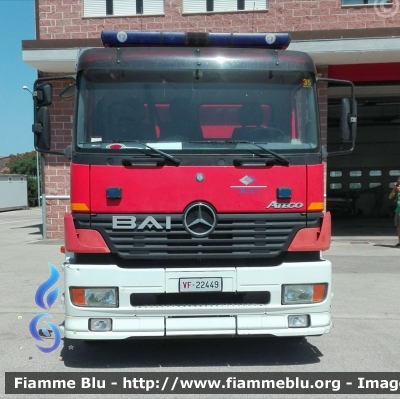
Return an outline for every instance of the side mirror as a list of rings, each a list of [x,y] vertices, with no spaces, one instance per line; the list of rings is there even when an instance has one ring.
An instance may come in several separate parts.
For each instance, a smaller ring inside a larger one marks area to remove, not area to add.
[[[321,150],[321,154],[322,160],[326,160],[328,157],[328,152],[326,146],[322,145]]]
[[[53,151],[50,150],[51,146],[51,137],[50,114],[48,106],[52,104],[53,94],[53,88],[49,81],[71,80],[75,81],[75,76],[56,76],[58,77],[42,78],[38,78],[34,83],[33,89],[34,111],[34,122],[32,126],[32,130],[34,134],[34,144],[36,151],[49,154],[70,156],[70,151],[63,152]],[[66,89],[62,90],[61,94],[66,94],[66,92],[75,92],[75,84],[69,84]]]
[[[50,117],[48,107],[52,102],[52,85],[48,83],[38,84],[36,80],[34,87],[34,91],[33,95],[34,101],[34,123],[32,126],[32,130],[34,134],[34,145],[36,150],[40,152],[50,150]]]
[[[46,83],[40,85],[36,87],[36,89],[34,93],[34,96],[36,100],[36,104],[38,107],[47,106],[51,104],[52,102],[52,85],[48,83]]]
[[[350,102],[348,98],[343,98],[341,101],[341,107],[340,126],[341,140],[345,142],[347,142],[351,141],[351,132],[350,127],[348,122],[348,118],[350,113]]]
[[[41,151],[46,151],[50,150],[50,116],[49,111],[47,107],[40,107],[35,116],[35,122],[32,127],[32,130],[35,135],[34,138],[34,145],[36,150],[40,152]]]
[[[327,153],[327,156],[347,155],[353,152],[355,148],[357,121],[357,103],[355,99],[355,88],[353,83],[349,81],[319,77],[318,77],[316,82],[324,82],[330,85],[349,86],[351,93],[350,98],[345,98],[341,100],[340,119],[340,135],[341,143],[350,143],[349,148]],[[326,151],[322,150],[322,156],[324,156]]]
[[[343,98],[341,101],[341,115],[340,124],[341,138],[342,142],[353,142],[353,124],[357,124],[357,115],[355,114],[356,108],[356,102],[354,101],[355,104],[351,108],[351,101],[347,98]]]
[[[65,148],[64,153],[65,157],[70,160],[72,159],[72,149],[71,145],[69,145]]]
[[[61,94],[59,94],[62,99],[66,99],[75,96],[75,92],[76,86],[75,84],[69,84],[59,93]]]

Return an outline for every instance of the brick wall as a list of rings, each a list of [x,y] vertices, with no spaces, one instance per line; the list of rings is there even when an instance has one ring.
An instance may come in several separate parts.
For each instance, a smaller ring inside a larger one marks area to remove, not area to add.
[[[398,0],[393,0],[393,5],[377,9],[372,5],[367,6],[341,7],[341,0],[269,0],[269,10],[264,12],[216,13],[188,15],[182,15],[182,0],[165,0],[165,16],[130,17],[88,18],[83,19],[83,0],[37,0],[39,22],[38,39],[63,39],[98,38],[100,33],[104,29],[121,30],[201,31],[215,32],[286,31],[320,30],[331,29],[353,29],[395,27],[400,26],[400,12],[396,12],[398,7]]]
[[[50,118],[52,132],[51,141],[51,150],[61,152],[71,143],[71,138],[73,106],[73,99],[63,100],[59,97],[60,90],[67,85],[68,81],[52,81],[53,91],[53,103],[50,107]],[[46,195],[69,195],[70,179],[69,167],[71,163],[62,155],[43,155],[42,170],[42,176],[45,176],[43,183],[42,192]],[[69,200],[48,199],[46,202],[46,220],[47,238],[64,238],[63,218],[65,212],[69,210]]]

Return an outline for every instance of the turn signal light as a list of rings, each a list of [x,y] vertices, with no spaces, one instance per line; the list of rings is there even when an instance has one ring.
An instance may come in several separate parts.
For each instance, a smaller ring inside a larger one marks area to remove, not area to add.
[[[324,300],[326,293],[326,288],[327,288],[326,284],[316,284],[314,285],[313,296],[313,302],[319,302],[323,300]]]
[[[86,305],[85,298],[85,289],[81,288],[73,288],[70,290],[71,294],[71,298],[74,305],[82,306]]]
[[[324,209],[324,202],[312,202],[308,207],[308,211],[323,211]]]
[[[84,203],[71,203],[71,211],[76,212],[89,212],[89,207]]]

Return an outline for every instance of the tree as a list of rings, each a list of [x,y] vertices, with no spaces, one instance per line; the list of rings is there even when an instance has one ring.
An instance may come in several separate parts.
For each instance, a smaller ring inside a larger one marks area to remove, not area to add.
[[[27,175],[27,179],[28,199],[29,206],[38,206],[37,174],[36,151],[32,151],[21,154],[14,155],[10,155],[10,160],[7,165],[9,169],[9,174],[23,174]]]
[[[25,174],[29,176],[37,176],[36,157],[36,151],[32,151],[21,154],[14,155],[10,155],[10,160],[7,165],[9,168],[11,174]]]

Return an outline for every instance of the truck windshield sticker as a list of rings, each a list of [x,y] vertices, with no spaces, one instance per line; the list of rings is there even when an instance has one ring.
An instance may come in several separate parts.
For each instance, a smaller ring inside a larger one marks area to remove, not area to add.
[[[182,142],[169,142],[161,143],[163,142],[159,142],[157,143],[149,143],[147,144],[156,149],[159,149],[164,150],[162,149],[171,150],[182,150]]]

